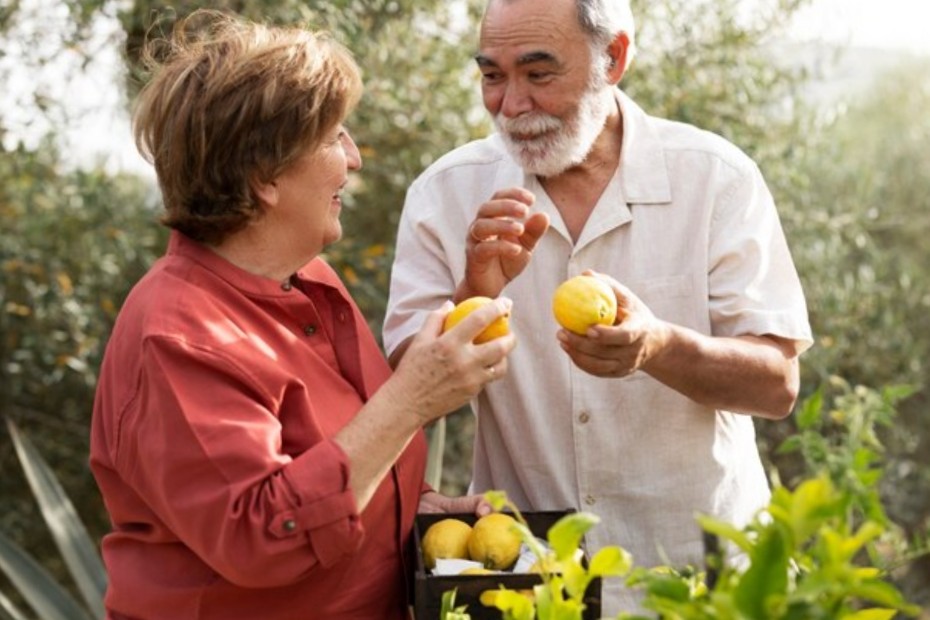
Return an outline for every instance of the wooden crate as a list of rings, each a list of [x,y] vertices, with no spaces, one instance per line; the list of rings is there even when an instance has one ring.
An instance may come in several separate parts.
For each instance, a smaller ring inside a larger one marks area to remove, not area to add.
[[[467,611],[473,620],[501,620],[501,612],[494,608],[484,606],[478,598],[484,590],[498,589],[502,585],[513,590],[529,589],[542,582],[541,576],[534,574],[450,575],[434,576],[425,568],[421,546],[422,537],[432,524],[446,518],[456,518],[473,525],[477,519],[474,514],[420,514],[415,518],[414,539],[416,550],[416,560],[414,580],[414,612],[416,620],[438,620],[443,593],[456,588],[456,607],[467,604]],[[545,540],[548,529],[567,513],[566,511],[542,511],[538,512],[522,512],[523,516],[534,535]],[[589,586],[584,599],[586,607],[583,616],[585,620],[598,620],[601,610],[601,579],[595,579]]]

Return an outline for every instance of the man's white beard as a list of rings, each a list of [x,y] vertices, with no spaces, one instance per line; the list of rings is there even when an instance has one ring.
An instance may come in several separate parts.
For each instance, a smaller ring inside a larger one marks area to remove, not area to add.
[[[554,176],[584,161],[604,127],[613,98],[606,95],[603,80],[590,86],[582,96],[576,113],[566,120],[538,111],[529,112],[514,118],[507,118],[499,113],[494,117],[494,122],[508,151],[526,172],[542,177]],[[516,140],[511,137],[513,133],[536,136],[528,140]]]

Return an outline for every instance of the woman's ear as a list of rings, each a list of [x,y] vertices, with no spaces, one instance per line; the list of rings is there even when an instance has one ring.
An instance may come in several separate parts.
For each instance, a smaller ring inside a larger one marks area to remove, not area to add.
[[[254,194],[261,203],[266,206],[273,206],[277,204],[279,197],[278,187],[275,180],[265,181],[261,180],[256,176],[252,176],[250,183],[251,188]]]

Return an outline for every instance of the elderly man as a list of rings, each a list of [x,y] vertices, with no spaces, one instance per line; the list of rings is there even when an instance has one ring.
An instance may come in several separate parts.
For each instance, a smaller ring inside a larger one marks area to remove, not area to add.
[[[628,3],[621,0],[490,0],[482,22],[477,60],[484,102],[498,133],[459,148],[432,165],[409,189],[400,227],[383,340],[395,364],[428,314],[451,295],[457,301],[476,294],[513,299],[512,325],[519,343],[510,360],[510,375],[490,386],[472,402],[478,421],[474,450],[473,490],[502,489],[523,509],[580,508],[597,514],[604,520],[587,538],[593,548],[616,543],[631,551],[638,565],[701,563],[702,543],[695,513],[708,513],[740,526],[768,501],[769,489],[756,446],[752,415],[777,420],[792,412],[799,386],[798,356],[812,342],[804,298],[770,193],[757,166],[733,144],[695,127],[651,117],[617,87],[633,57],[634,26]],[[611,284],[623,311],[617,325],[592,327],[584,336],[559,329],[549,309],[553,292],[561,281],[590,269]],[[604,585],[604,613],[636,609],[636,596],[615,581]]]

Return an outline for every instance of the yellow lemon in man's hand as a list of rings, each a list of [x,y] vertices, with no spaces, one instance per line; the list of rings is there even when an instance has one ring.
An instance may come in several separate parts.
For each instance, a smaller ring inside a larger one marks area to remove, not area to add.
[[[487,568],[495,570],[507,570],[515,563],[519,555],[521,544],[521,537],[515,526],[516,522],[512,516],[502,513],[491,513],[480,518],[474,525],[468,543],[468,548],[470,559],[480,562]]]
[[[558,286],[553,296],[552,307],[556,320],[562,327],[579,335],[584,335],[592,325],[613,325],[617,317],[617,301],[613,289],[603,280],[591,275],[579,275],[568,279]]]
[[[480,296],[476,296],[464,300],[455,306],[446,316],[443,327],[443,332],[450,330],[472,312],[479,308],[493,302],[491,298]],[[509,333],[509,313],[499,317],[494,321],[474,339],[474,344],[480,344],[505,335]]]
[[[469,559],[468,542],[473,529],[470,525],[459,519],[449,518],[435,522],[428,528],[421,542],[425,565],[429,570],[435,567],[437,559]]]

